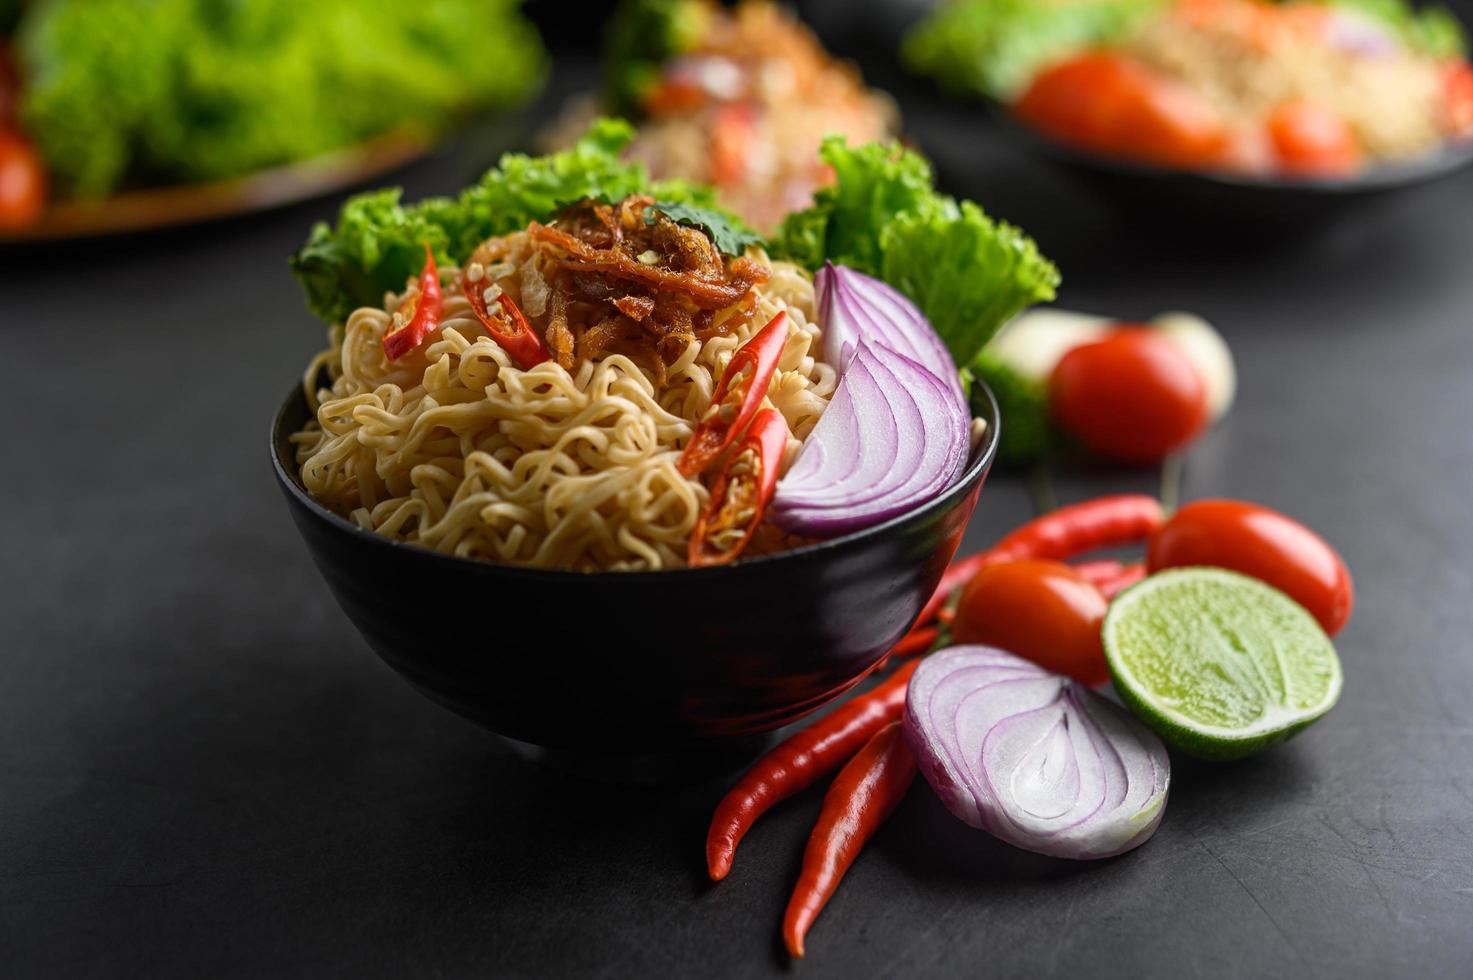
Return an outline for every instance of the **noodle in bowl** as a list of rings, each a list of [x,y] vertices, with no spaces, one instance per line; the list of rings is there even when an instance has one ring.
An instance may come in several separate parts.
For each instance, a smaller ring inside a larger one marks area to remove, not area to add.
[[[787,340],[764,403],[780,411],[790,430],[783,466],[789,466],[836,390],[837,372],[823,360],[811,277],[797,266],[754,256],[769,272],[746,303],[715,312],[715,331],[658,348],[670,354],[667,362],[623,338],[567,366],[549,359],[524,371],[480,325],[456,275],[444,291],[444,318],[420,351],[390,362],[381,344],[405,296],[388,296],[384,308],[360,308],[332,333],[332,344],[308,367],[304,386],[316,419],[292,437],[303,486],[317,501],[365,530],[445,554],[496,562],[588,571],[664,570],[685,567],[687,544],[708,498],[707,487],[677,470],[677,463],[734,352],[778,313],[787,313]],[[487,273],[534,319],[547,317],[545,287],[525,231],[495,241],[505,258]],[[744,554],[753,555],[789,548],[797,541],[764,524]]]

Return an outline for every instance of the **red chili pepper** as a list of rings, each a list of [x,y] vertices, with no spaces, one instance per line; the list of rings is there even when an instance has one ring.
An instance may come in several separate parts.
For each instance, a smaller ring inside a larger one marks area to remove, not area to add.
[[[992,561],[1028,559],[1045,559],[1063,561],[1098,549],[1143,541],[1165,521],[1161,504],[1151,496],[1128,494],[1101,497],[1056,509],[1023,525],[1006,536],[989,551]]]
[[[690,539],[688,561],[693,568],[726,563],[740,555],[761,523],[778,478],[778,470],[788,435],[788,428],[783,416],[774,409],[766,409],[757,416],[713,485],[707,507],[699,517]]]
[[[426,261],[420,276],[418,295],[407,300],[395,315],[397,320],[407,321],[404,325],[385,335],[383,339],[383,348],[389,360],[393,361],[418,348],[429,334],[439,326],[443,312],[442,294],[437,269],[430,246],[425,242]]]
[[[804,937],[866,843],[901,802],[916,775],[916,763],[902,735],[902,723],[894,720],[876,733],[838,775],[824,799],[821,811],[805,850],[802,872],[792,895],[783,921],[783,937],[789,953],[797,959],[804,955]]]
[[[496,295],[500,313],[492,316],[485,298],[486,287],[484,279],[472,282],[462,273],[463,290],[473,312],[491,337],[503,348],[523,371],[552,358],[543,338],[534,331],[519,308],[503,290]]]
[[[1128,565],[1124,565],[1115,576],[1094,583],[1106,599],[1112,599],[1126,589],[1145,578],[1147,574],[1146,563],[1139,562]]]
[[[787,340],[786,312],[779,312],[764,328],[753,336],[734,354],[714,392],[706,413],[696,428],[678,463],[679,472],[688,477],[704,471],[721,455],[754,416],[767,392],[769,384]]]
[[[921,660],[905,663],[880,685],[854,698],[785,740],[756,762],[722,800],[713,815],[706,846],[709,875],[716,882],[727,876],[738,844],[760,816],[777,803],[799,793],[842,766],[885,725],[896,720],[904,707],[907,683]]]
[[[1076,563],[1071,566],[1075,572],[1087,581],[1098,586],[1099,582],[1109,580],[1120,575],[1125,567],[1124,563],[1113,559],[1101,559]]]
[[[1114,495],[1101,497],[1059,508],[1025,523],[1004,537],[991,549],[954,560],[944,573],[936,590],[921,611],[916,626],[926,625],[933,619],[955,590],[971,579],[982,566],[999,562],[1027,559],[1066,560],[1101,548],[1129,544],[1144,540],[1164,523],[1164,513],[1157,499],[1143,495]]]
[[[748,104],[729,104],[718,109],[710,133],[708,168],[710,183],[717,187],[732,187],[740,185],[747,179],[756,127],[756,110]]]

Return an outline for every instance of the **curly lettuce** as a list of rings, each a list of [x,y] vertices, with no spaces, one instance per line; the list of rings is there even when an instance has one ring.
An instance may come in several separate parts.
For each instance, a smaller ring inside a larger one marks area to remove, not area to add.
[[[820,150],[822,158],[835,171],[836,184],[817,193],[813,206],[788,216],[769,246],[772,254],[816,270],[826,259],[881,278],[914,300],[948,346],[958,365],[968,365],[997,330],[1022,309],[1054,298],[1060,275],[1054,265],[1039,252],[1035,243],[1016,228],[988,217],[978,206],[936,192],[929,164],[918,154],[893,143],[874,143],[851,148],[839,137],[829,137]]]
[[[357,195],[344,204],[335,225],[318,223],[304,246],[290,260],[292,271],[305,291],[310,311],[329,323],[342,322],[355,307],[380,304],[385,293],[402,289],[407,279],[421,270],[424,243],[429,242],[439,264],[455,265],[464,260],[484,239],[526,227],[532,221],[546,221],[568,204],[587,197],[615,200],[637,193],[648,193],[672,207],[689,204],[720,215],[732,228],[741,228],[736,219],[718,208],[711,190],[679,180],[651,180],[642,164],[622,159],[620,154],[635,133],[623,120],[600,119],[569,149],[542,157],[511,153],[455,198],[436,197],[405,205],[398,187]]]
[[[902,41],[902,59],[913,71],[933,77],[945,89],[955,94],[1010,102],[1045,65],[1087,47],[1120,39],[1166,5],[1166,0],[961,0],[937,5]]]
[[[101,197],[125,183],[165,183],[225,178],[322,154],[403,125],[437,132],[466,110],[516,103],[535,91],[546,71],[546,56],[534,28],[517,11],[519,0],[427,0],[409,5],[392,0],[253,0],[249,4],[213,0],[40,0],[25,7],[17,33],[17,50],[25,75],[21,113],[59,186],[70,196]]]

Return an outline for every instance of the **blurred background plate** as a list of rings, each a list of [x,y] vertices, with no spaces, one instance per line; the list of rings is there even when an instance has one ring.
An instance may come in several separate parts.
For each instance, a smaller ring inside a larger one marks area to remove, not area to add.
[[[1249,230],[1296,231],[1353,211],[1356,206],[1394,193],[1412,190],[1453,175],[1473,161],[1473,143],[1448,143],[1438,152],[1408,162],[1378,166],[1353,177],[1341,179],[1304,179],[1244,176],[1170,169],[1075,149],[1036,132],[1000,106],[992,106],[977,119],[978,128],[995,127],[1032,158],[1056,165],[1127,210],[1130,215],[1160,225],[1200,226],[1203,222]]]
[[[127,191],[96,201],[65,201],[49,206],[39,221],[29,227],[0,233],[0,244],[77,239],[129,233],[197,223],[271,209],[325,195],[377,179],[425,156],[435,144],[427,134],[414,129],[401,129],[336,152],[226,180]]]

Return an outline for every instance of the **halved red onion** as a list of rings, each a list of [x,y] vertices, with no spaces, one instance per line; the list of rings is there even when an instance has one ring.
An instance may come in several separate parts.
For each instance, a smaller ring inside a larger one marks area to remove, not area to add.
[[[814,278],[819,323],[822,329],[824,359],[842,374],[864,340],[898,351],[928,368],[950,388],[960,400],[964,398],[957,367],[947,346],[916,305],[884,281],[827,261]]]
[[[1153,834],[1164,812],[1169,788],[1169,757],[1160,739],[1125,710],[1075,682],[1004,651],[986,646],[957,646],[935,653],[918,667],[909,684],[904,724],[907,740],[923,774],[953,815],[1020,848],[1058,857],[1088,859],[1113,856],[1137,847]]]
[[[830,403],[806,440],[795,464],[777,485],[768,517],[784,530],[811,537],[832,537],[862,528],[915,508],[945,490],[965,467],[969,441],[969,416],[964,404],[933,371],[902,354],[862,338]]]

